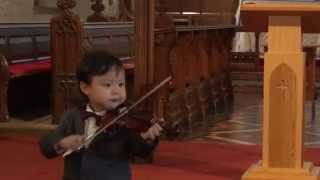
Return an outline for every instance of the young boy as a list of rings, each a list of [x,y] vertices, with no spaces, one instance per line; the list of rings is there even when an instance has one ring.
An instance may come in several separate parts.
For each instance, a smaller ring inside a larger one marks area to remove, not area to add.
[[[92,134],[98,129],[97,118],[85,118],[85,114],[93,113],[97,116],[104,116],[108,111],[113,110],[123,103],[126,99],[125,80],[125,72],[122,64],[118,59],[103,51],[92,51],[85,55],[77,70],[77,76],[81,92],[86,99],[87,103],[85,107],[71,110],[65,113],[62,117],[59,126],[52,132],[42,138],[39,143],[42,154],[48,158],[52,158],[60,155],[68,150],[75,150],[84,140],[85,136]],[[157,144],[157,139],[162,129],[157,123],[141,134],[135,134],[129,133],[129,130],[124,127],[113,128],[98,136],[85,146],[87,148],[75,152],[65,158],[64,163],[64,180],[130,180],[131,176],[129,163],[129,159],[131,155],[145,156],[149,155]]]

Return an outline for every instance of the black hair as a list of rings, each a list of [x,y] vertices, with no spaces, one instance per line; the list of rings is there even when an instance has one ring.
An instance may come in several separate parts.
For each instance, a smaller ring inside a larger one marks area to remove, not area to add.
[[[123,70],[123,65],[121,61],[116,57],[115,57],[106,51],[102,50],[93,50],[95,51],[90,51],[85,54],[82,59],[77,69],[76,73],[78,82],[83,82],[87,84],[91,84],[92,78],[93,76],[97,76],[102,75],[108,72],[113,68],[116,68],[117,71]]]

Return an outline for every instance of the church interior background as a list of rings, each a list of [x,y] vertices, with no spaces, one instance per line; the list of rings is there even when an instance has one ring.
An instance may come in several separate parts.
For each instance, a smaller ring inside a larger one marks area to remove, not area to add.
[[[134,180],[161,179],[175,179],[179,178],[204,180],[209,179],[241,179],[242,174],[249,168],[251,164],[261,159],[263,100],[263,76],[264,54],[267,50],[267,34],[263,32],[239,32],[237,28],[233,28],[237,31],[232,35],[231,46],[228,50],[228,74],[231,85],[232,100],[225,100],[222,104],[214,105],[214,112],[209,112],[200,128],[189,127],[194,124],[178,124],[183,135],[171,138],[164,135],[163,139],[155,154],[154,162],[150,164],[134,164]],[[52,81],[52,73],[59,72],[51,70],[26,76],[10,78],[7,93],[8,119],[0,119],[0,179],[7,180],[52,179],[60,179],[63,170],[61,160],[48,161],[41,157],[36,144],[39,136],[55,128],[58,122],[52,114]],[[48,26],[52,17],[59,15],[61,11],[56,4],[56,0],[0,0],[0,52],[5,56],[2,51],[8,40],[6,36],[13,27],[15,34],[12,38],[18,38],[12,44],[18,47],[20,43],[27,42],[32,44],[32,36],[27,40],[19,36],[19,28],[32,27],[41,31]],[[303,34],[303,45],[311,55],[311,61],[307,60],[306,74],[310,73],[311,82],[313,82],[312,90],[307,90],[304,112],[304,145],[307,160],[320,165],[319,155],[320,151],[320,102],[317,95],[320,91],[320,45],[320,34]],[[120,22],[122,26],[114,22],[120,18],[119,0],[102,0],[98,2],[104,5],[103,15],[113,20],[110,25],[113,31],[120,29],[121,33],[127,33],[125,38],[130,39],[133,34],[122,29],[131,27],[132,23],[127,20]],[[76,5],[72,10],[84,23],[93,13],[91,6],[97,1],[83,0],[76,0]],[[136,94],[133,70],[129,68],[129,95]],[[188,34],[183,32],[183,27],[177,27],[177,35],[184,43],[188,41]],[[232,7],[233,16],[238,19],[237,8]],[[99,21],[102,28],[108,28],[108,24]],[[165,44],[161,38],[154,44]],[[228,0],[233,4],[240,4],[237,0]],[[194,31],[192,36],[196,36],[200,32]],[[132,50],[130,55],[140,51]],[[229,38],[225,38],[222,43],[227,42]],[[94,25],[85,25],[94,29]],[[1,96],[3,100],[3,93],[0,89]],[[211,41],[217,41],[215,36]],[[191,28],[198,26],[191,24]],[[126,41],[119,38],[119,42]],[[229,98],[225,94],[222,98]],[[132,5],[137,4],[132,0]],[[5,81],[0,76],[0,81]],[[120,42],[117,46],[123,46]],[[223,86],[221,92],[225,92]],[[14,48],[9,51],[14,52]],[[235,22],[231,25],[236,26]],[[187,14],[191,12],[183,12]],[[175,44],[179,44],[178,40]]]

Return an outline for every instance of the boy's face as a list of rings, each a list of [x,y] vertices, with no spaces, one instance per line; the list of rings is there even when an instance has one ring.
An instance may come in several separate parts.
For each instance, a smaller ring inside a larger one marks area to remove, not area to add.
[[[89,85],[83,82],[80,82],[80,87],[82,92],[88,97],[90,105],[94,108],[95,111],[101,111],[107,109],[107,110],[111,110],[116,108],[125,101],[126,97],[125,78],[125,73],[123,69],[119,70],[113,67],[110,71],[102,75],[98,76],[93,76]]]

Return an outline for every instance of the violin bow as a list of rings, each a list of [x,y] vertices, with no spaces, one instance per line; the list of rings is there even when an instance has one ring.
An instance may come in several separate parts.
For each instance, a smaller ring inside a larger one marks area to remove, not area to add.
[[[154,93],[160,88],[170,81],[172,78],[173,77],[169,76],[152,89],[138,100],[133,104],[124,110],[117,116],[108,123],[91,135],[86,137],[83,143],[81,143],[78,147],[73,150],[71,149],[66,151],[62,156],[65,157],[69,155],[75,151],[77,151],[81,149],[89,142],[102,133],[109,127],[116,123],[119,120],[128,113],[128,112],[139,104]]]

